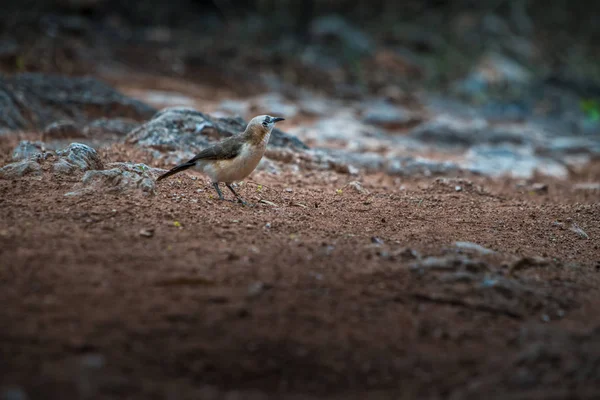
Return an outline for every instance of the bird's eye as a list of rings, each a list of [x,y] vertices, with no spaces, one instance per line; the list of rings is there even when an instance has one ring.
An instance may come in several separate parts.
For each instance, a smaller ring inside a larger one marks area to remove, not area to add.
[[[268,123],[265,121],[261,124],[266,128],[268,127]]]

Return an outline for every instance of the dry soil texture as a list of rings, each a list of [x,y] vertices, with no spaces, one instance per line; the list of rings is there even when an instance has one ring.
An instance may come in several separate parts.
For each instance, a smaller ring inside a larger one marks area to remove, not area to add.
[[[269,175],[260,171],[239,190],[255,207],[217,201],[208,182],[183,174],[159,183],[157,196],[94,194],[66,197],[78,178],[0,180],[0,386],[6,399],[26,393],[29,399],[264,399],[346,399],[357,398],[382,399],[539,399],[600,397],[600,234],[598,192],[574,190],[575,182],[600,180],[599,168],[593,167],[567,182],[547,180],[547,191],[518,186],[515,181],[468,177],[451,181],[428,178],[400,180],[378,175],[358,177],[315,171]],[[123,147],[103,153],[118,161]],[[359,179],[366,193],[347,183]],[[2,148],[4,165],[12,147]]]

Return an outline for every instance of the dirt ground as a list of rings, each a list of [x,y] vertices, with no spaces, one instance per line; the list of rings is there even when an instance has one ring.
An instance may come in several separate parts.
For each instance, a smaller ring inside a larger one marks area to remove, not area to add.
[[[216,201],[207,181],[184,174],[160,183],[156,197],[92,194],[79,197],[65,197],[78,178],[0,180],[0,360],[0,387],[7,399],[25,393],[32,399],[249,399],[278,398],[511,399],[600,398],[600,253],[600,205],[597,192],[573,190],[574,183],[600,180],[600,169],[597,164],[567,182],[538,179],[548,185],[547,191],[534,191],[513,181],[464,176],[450,181],[427,178],[400,179],[377,175],[358,177],[315,171],[270,175],[259,171],[239,190],[255,207]],[[495,252],[457,247],[455,241],[470,241]],[[122,146],[103,152],[114,161],[124,157]],[[369,193],[360,193],[347,183],[358,179]],[[586,240],[570,229],[575,223],[590,237]],[[2,165],[13,147],[2,144]]]

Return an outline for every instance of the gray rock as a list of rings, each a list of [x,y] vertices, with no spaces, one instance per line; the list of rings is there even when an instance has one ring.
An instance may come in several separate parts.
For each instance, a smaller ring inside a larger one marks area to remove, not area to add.
[[[102,162],[96,150],[84,144],[78,143],[71,143],[67,148],[57,151],[56,154],[59,159],[54,165],[54,172],[70,173],[76,170],[84,171],[91,170],[98,170],[103,168]]]
[[[376,125],[391,129],[407,127],[413,124],[419,123],[422,120],[417,115],[399,106],[383,101],[378,101],[365,106],[363,113],[363,121],[368,124]]]
[[[40,154],[44,152],[45,148],[45,143],[38,141],[33,142],[31,141],[21,141],[16,147],[13,151],[12,156],[12,161],[19,161],[33,157]]]
[[[460,170],[460,166],[454,162],[433,160],[420,157],[395,157],[388,161],[385,171],[390,175],[409,176],[422,175],[426,176],[447,174],[451,173],[455,173]]]
[[[330,169],[342,173],[350,173],[357,168],[362,169],[368,172],[372,172],[381,171],[385,165],[385,161],[380,154],[374,153],[358,153],[337,149],[319,149],[307,153],[313,163],[317,165],[321,169]]]
[[[572,223],[572,225],[570,228],[570,230],[576,234],[582,239],[589,239],[589,235],[580,227],[575,223]]]
[[[40,130],[54,122],[62,120],[70,120],[79,125],[83,125],[91,120],[99,118],[125,117],[137,120],[144,120],[152,116],[157,110],[139,101],[126,97],[101,81],[90,77],[71,77],[56,75],[49,75],[34,73],[25,73],[7,77],[0,77],[0,131],[9,131],[31,129]]]
[[[37,157],[31,157],[33,158],[26,159],[13,163],[7,165],[1,168],[0,169],[0,178],[5,179],[16,179],[28,175],[41,176],[42,172],[41,166],[39,162]]]
[[[213,142],[242,132],[246,127],[246,122],[240,118],[215,118],[193,109],[174,107],[164,109],[157,113],[151,120],[129,133],[126,138],[126,142],[144,147],[152,148],[163,151],[188,151],[197,152],[208,146]],[[285,147],[295,149],[307,149],[308,147],[298,139],[285,133],[278,129],[273,129],[269,144],[278,147]]]
[[[87,171],[82,178],[82,182],[75,187],[74,190],[66,194],[66,196],[76,196],[97,192],[118,193],[140,193],[146,195],[150,195],[155,193],[156,185],[155,181],[157,176],[166,171],[149,167],[144,164],[122,163],[111,163],[107,165],[105,170],[95,170]]]
[[[425,142],[434,144],[437,146],[441,145],[458,146],[467,147],[480,141],[481,132],[488,127],[487,121],[480,119],[462,120],[443,115],[424,123],[416,127],[410,132],[410,136]]]
[[[508,175],[518,178],[531,179],[536,171],[544,175],[562,178],[568,177],[568,170],[565,165],[552,159],[536,155],[532,147],[524,146],[518,146],[505,144],[500,146],[484,145],[474,146],[467,151],[465,162],[463,164],[464,168],[476,173],[493,177]]]
[[[454,243],[456,247],[462,250],[468,250],[477,252],[484,255],[490,254],[494,254],[496,252],[492,250],[484,247],[478,244],[471,242],[470,242],[459,241]]]

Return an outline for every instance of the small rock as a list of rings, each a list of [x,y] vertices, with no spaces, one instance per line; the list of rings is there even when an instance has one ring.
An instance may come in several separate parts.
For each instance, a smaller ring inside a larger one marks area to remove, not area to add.
[[[423,259],[418,262],[411,265],[411,269],[414,270],[426,269],[427,270],[454,270],[457,268],[457,264],[456,260],[451,258],[445,257],[437,257],[431,256]]]
[[[589,239],[589,235],[581,228],[575,223],[573,223],[570,229],[571,231],[575,233],[582,239]]]
[[[417,116],[402,107],[383,101],[379,101],[365,107],[363,114],[363,120],[365,123],[384,127],[390,129],[398,129],[408,127],[422,121]]]
[[[541,317],[542,322],[546,322],[546,323],[551,321],[550,316],[547,314],[543,314]]]
[[[445,115],[441,115],[414,128],[409,134],[412,138],[420,140],[427,143],[432,143],[438,146],[441,145],[467,147],[479,142],[481,137],[481,132],[488,127],[488,123],[482,119],[475,119],[467,120],[459,119]]]
[[[271,286],[262,282],[257,282],[252,283],[248,286],[247,293],[248,297],[256,297],[258,296],[267,290],[271,288]]]
[[[107,170],[97,170],[87,171],[84,175],[80,184],[76,186],[75,190],[66,194],[66,196],[75,196],[102,190],[111,193],[123,193],[140,192],[145,195],[150,195],[155,193],[156,183],[155,179],[163,170],[151,168],[144,164],[120,163],[111,163],[106,166]]]
[[[369,194],[369,191],[363,187],[361,183],[357,181],[351,181],[353,182],[349,182],[346,186],[351,188],[356,192],[362,194]]]
[[[143,228],[139,231],[139,235],[145,237],[149,237],[147,238],[153,237],[154,233],[154,228]]]
[[[22,177],[27,175],[42,176],[42,170],[41,166],[36,158],[29,158],[18,162],[9,164],[1,168],[0,169],[0,178],[7,179],[14,179]]]
[[[405,157],[399,158],[390,159],[385,167],[385,171],[390,175],[405,176],[426,176],[455,173],[459,171],[460,167],[455,163],[451,161],[443,161],[433,160],[421,157]]]
[[[547,193],[548,191],[548,184],[542,183],[534,183],[531,187],[531,188],[534,192],[542,194],[543,193]]]
[[[285,188],[285,192],[291,193],[292,191],[293,193],[293,189],[291,188]]]
[[[59,158],[59,162],[55,163],[54,168],[56,172],[65,172],[77,169],[82,171],[95,170],[99,170],[104,167],[96,150],[84,144],[78,143],[71,143],[67,148],[57,151],[56,153]]]
[[[457,248],[464,250],[469,250],[477,252],[484,255],[487,254],[493,254],[496,252],[494,251],[486,248],[482,246],[472,242],[459,241],[454,243]]]
[[[403,259],[411,259],[415,260],[420,258],[421,256],[418,251],[415,250],[410,248],[402,248],[391,253],[392,257],[399,257]]]
[[[455,187],[455,191],[458,192],[462,191],[462,187],[460,185],[456,185]]]
[[[567,167],[563,164],[557,161],[537,155],[532,147],[528,146],[520,146],[505,144],[500,146],[484,145],[477,145],[473,146],[467,151],[465,160],[462,164],[464,167],[472,172],[493,177],[498,177],[504,175],[509,175],[516,178],[530,179],[537,173],[559,178],[566,178],[569,173]]]
[[[371,236],[371,242],[379,246],[384,244],[384,242],[381,238],[373,236],[372,238]]]
[[[14,148],[12,155],[12,161],[19,161],[30,158],[39,154],[43,153],[45,150],[45,144],[40,141],[31,142],[33,141],[22,141]]]

